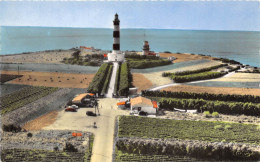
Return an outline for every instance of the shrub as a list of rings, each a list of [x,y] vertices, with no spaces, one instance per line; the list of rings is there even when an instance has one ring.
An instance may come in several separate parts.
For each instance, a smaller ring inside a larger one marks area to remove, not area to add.
[[[219,64],[221,65],[217,65],[206,68],[199,69],[197,70],[187,71],[183,71],[175,72],[174,75],[182,76],[183,75],[187,75],[199,73],[210,71],[214,69],[217,69],[224,66],[227,66],[227,64]]]
[[[130,74],[131,76],[130,70],[127,63],[126,62],[121,65],[120,74],[119,86],[118,93],[121,96],[127,96],[128,94],[129,89],[131,84],[130,81]]]
[[[127,54],[126,53],[125,58],[130,59],[142,60],[143,62],[144,59],[149,60],[147,59],[152,60],[158,60],[161,58],[154,56],[150,55],[152,56],[143,55],[133,54]]]
[[[204,111],[203,113],[207,118],[211,117],[211,113],[208,111]]]
[[[104,85],[104,84],[107,74],[108,71],[110,66],[109,65],[111,64],[105,63],[99,68],[99,69],[89,86],[88,88],[88,92],[93,93],[98,93],[100,94]]]
[[[8,124],[10,125],[3,125],[3,131],[10,132],[19,132],[23,129],[21,127],[13,124]]]
[[[75,146],[70,143],[66,143],[65,146],[65,148],[63,148],[63,151],[68,152],[78,152],[78,150],[74,147]]]
[[[231,125],[225,125],[224,129],[227,130],[232,129]]]
[[[260,104],[256,104],[247,102],[243,103],[244,102],[233,102],[215,101],[211,101],[200,99],[186,99],[166,98],[162,98],[159,100],[160,108],[163,109],[173,111],[174,106],[175,107],[181,109],[197,109],[199,113],[200,112],[208,111],[210,112],[214,112],[214,111],[218,112],[222,114],[227,114],[234,115],[241,114],[255,116],[260,116]]]
[[[217,112],[213,112],[212,115],[212,117],[214,117],[218,118],[219,117],[219,113]]]
[[[32,133],[27,133],[27,137],[31,138],[32,137]]]
[[[120,64],[117,70],[116,78],[115,83],[114,92],[112,92],[116,95],[117,95],[119,86],[120,73],[121,69],[121,65]]]
[[[166,65],[172,64],[173,63],[169,60],[164,59],[154,60],[146,59],[144,60],[128,60],[129,66],[131,68],[138,69],[142,69],[154,67]]]
[[[139,155],[148,155],[153,156],[148,161],[154,161],[154,157],[158,157],[159,155],[176,156],[186,156],[198,158],[199,159],[187,160],[186,158],[181,160],[179,158],[175,161],[205,161],[201,159],[205,159],[206,161],[231,160],[238,160],[236,161],[245,160],[243,161],[252,160],[260,160],[259,152],[253,149],[248,146],[244,146],[237,144],[210,143],[206,142],[202,142],[198,143],[193,141],[176,140],[176,141],[165,140],[163,141],[155,139],[144,140],[142,139],[128,139],[126,138],[117,140],[116,146],[117,150],[119,150],[123,153],[127,153],[131,155],[128,160],[127,157],[124,157],[124,161],[129,161]],[[139,158],[134,161],[141,161]],[[164,161],[163,159],[158,161]],[[147,161],[147,159],[143,160]]]
[[[220,60],[224,63],[237,64],[242,64],[240,62],[233,60],[232,60],[225,58],[220,58]]]
[[[189,75],[185,75],[181,76],[173,74],[171,75],[170,76],[171,79],[178,83],[187,82],[200,80],[211,79],[220,77],[226,74],[227,73],[215,72],[201,72],[203,73],[198,73]]]
[[[260,101],[260,96],[246,95],[228,94],[219,94],[203,93],[185,92],[180,92],[162,91],[155,91],[143,90],[142,92],[142,96],[159,97],[169,97],[176,98],[197,99],[199,98],[207,100],[211,100],[226,101],[231,101],[244,102],[248,102],[259,103]]]
[[[103,95],[107,93],[108,89],[111,76],[113,67],[113,65],[110,65],[107,76],[106,77],[102,90],[101,95]]]
[[[53,149],[54,151],[58,151],[59,149],[58,145],[57,147],[56,145]]]
[[[213,129],[219,130],[223,130],[223,129],[222,125],[217,125],[213,127],[215,128]]]

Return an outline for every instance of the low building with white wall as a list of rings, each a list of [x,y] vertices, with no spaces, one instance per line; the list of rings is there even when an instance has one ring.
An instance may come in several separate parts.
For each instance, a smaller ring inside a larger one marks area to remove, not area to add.
[[[155,101],[153,101],[147,98],[139,96],[140,97],[132,98],[130,101],[130,103],[131,113],[136,114],[140,114],[142,113],[146,115],[156,115],[159,107],[157,102]]]

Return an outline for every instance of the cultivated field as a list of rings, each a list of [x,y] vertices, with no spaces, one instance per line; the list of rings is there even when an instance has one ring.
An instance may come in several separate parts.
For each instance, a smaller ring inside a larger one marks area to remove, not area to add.
[[[150,138],[154,138],[169,139],[167,138],[183,139],[198,140],[214,142],[224,142],[242,143],[255,144],[260,145],[260,138],[259,136],[260,130],[258,129],[259,125],[247,124],[234,123],[220,122],[198,121],[180,120],[175,120],[161,119],[140,117],[128,116],[121,116],[119,119],[119,137],[133,137]]]
[[[227,87],[212,87],[200,86],[182,85],[178,85],[174,86],[162,89],[162,90],[176,92],[187,92],[204,93],[222,94],[230,94],[247,95],[254,95],[259,96],[260,94],[260,89],[247,88],[243,88]]]
[[[88,158],[88,149],[90,145],[89,141],[91,134],[88,132],[77,131],[59,130],[54,131],[50,130],[48,131],[44,131],[22,132],[17,133],[7,132],[2,133],[2,140],[1,142],[2,146],[1,159],[4,161],[71,161],[75,160],[81,161]],[[68,150],[67,144],[72,144],[77,151],[73,152],[72,150]],[[72,134],[74,132],[83,134],[81,137],[73,137]]]
[[[1,102],[0,106],[1,112],[2,115],[9,112],[13,111],[21,107],[37,100],[54,92],[58,90],[58,88],[48,87],[26,87],[22,89],[21,89],[18,91],[11,93],[0,98]]]
[[[95,74],[79,74],[69,73],[49,72],[34,72],[20,71],[19,74],[24,76],[13,80],[8,83],[19,84],[37,86],[59,87],[62,88],[87,88],[92,80]],[[2,71],[2,74],[8,74],[13,75],[17,74],[17,71]]]
[[[26,123],[23,127],[25,130],[30,131],[38,131],[42,129],[47,126],[48,126],[52,124],[56,121],[58,115],[58,111],[53,111],[51,112],[50,112],[33,120]]]

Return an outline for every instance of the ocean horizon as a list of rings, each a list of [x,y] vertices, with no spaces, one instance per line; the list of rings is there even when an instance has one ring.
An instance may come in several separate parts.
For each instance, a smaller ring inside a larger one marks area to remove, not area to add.
[[[168,29],[152,29],[130,28],[125,28],[120,31],[121,50],[136,51],[142,51],[143,41],[145,40],[149,41],[151,50],[157,52],[162,52],[169,51],[175,53],[179,52],[182,53],[189,53],[209,55],[216,57],[220,57],[233,59],[242,63],[260,67],[260,31],[235,31],[201,30]],[[21,26],[2,26],[0,29],[1,40],[0,41],[0,55],[9,54],[14,54],[26,52],[32,52],[48,50],[63,49],[68,49],[81,46],[92,46],[98,49],[105,50],[112,50],[113,38],[112,39],[113,28],[85,28],[63,27],[43,27]]]

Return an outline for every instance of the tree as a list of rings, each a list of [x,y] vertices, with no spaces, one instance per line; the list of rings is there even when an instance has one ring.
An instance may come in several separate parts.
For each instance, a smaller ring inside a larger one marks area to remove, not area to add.
[[[78,60],[80,55],[80,50],[78,50],[74,52],[73,51],[72,56],[73,58]]]

